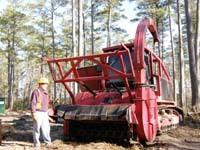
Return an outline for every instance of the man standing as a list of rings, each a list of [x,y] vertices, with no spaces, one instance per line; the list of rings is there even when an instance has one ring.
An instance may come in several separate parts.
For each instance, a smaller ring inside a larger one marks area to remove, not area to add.
[[[47,113],[50,100],[47,91],[48,83],[49,83],[47,78],[40,78],[38,81],[39,87],[33,91],[32,95],[31,96],[31,112],[33,120],[33,134],[34,146],[36,147],[40,147],[40,140],[39,142],[40,134],[40,128],[41,130],[43,139],[47,146],[50,146],[51,144],[50,132],[50,128],[48,112]]]

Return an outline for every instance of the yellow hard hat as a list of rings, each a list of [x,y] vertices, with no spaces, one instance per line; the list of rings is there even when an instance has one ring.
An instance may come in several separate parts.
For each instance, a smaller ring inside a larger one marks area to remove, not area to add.
[[[43,77],[42,77],[38,80],[38,84],[49,84],[49,80],[47,78]]]

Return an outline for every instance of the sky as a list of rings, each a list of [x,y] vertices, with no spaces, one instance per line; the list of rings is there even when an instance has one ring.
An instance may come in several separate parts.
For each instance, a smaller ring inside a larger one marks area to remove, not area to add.
[[[128,2],[128,0],[126,0],[125,2],[124,0],[123,6],[125,10],[124,13],[124,14],[129,18],[125,20],[125,19],[120,22],[119,23],[120,27],[126,30],[127,30],[128,36],[129,34],[129,39],[133,38],[135,34],[136,26],[137,28],[137,23],[130,22],[129,20],[133,19],[135,17],[134,6],[135,8],[134,2]],[[0,11],[1,11],[5,8],[7,4],[7,0],[0,0]]]
[[[5,0],[0,0],[0,11],[4,10],[2,9],[6,7],[7,3],[7,1]]]
[[[135,32],[136,32],[137,22],[133,22],[135,23],[128,21],[136,17],[136,12],[134,10],[135,7],[134,2],[131,2],[131,3],[126,0],[124,3],[125,13],[124,11],[125,15],[129,18],[128,19],[123,21],[126,21],[122,23],[122,27],[126,30],[127,30],[127,32],[131,38],[134,38]]]

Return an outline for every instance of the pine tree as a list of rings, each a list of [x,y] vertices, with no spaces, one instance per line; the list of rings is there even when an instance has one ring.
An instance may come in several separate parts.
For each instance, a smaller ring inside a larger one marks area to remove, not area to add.
[[[189,4],[190,4],[188,0],[184,0],[185,4],[185,15],[187,23],[186,25],[187,29],[187,36],[188,48],[189,58],[190,72],[191,82],[192,98],[192,106],[194,110],[196,110],[197,102],[198,104],[199,95],[198,80],[196,71],[195,56],[195,51],[193,45],[193,41],[192,41],[193,39],[192,26],[191,13],[189,7],[190,9]]]
[[[9,109],[13,109],[13,103],[15,98],[14,96],[16,92],[17,88],[17,83],[15,79],[16,75],[16,67],[18,50],[20,49],[20,42],[21,44],[23,40],[21,36],[24,26],[25,18],[26,20],[25,14],[24,14],[17,9],[18,8],[18,4],[17,1],[12,1],[12,3],[8,5],[4,12],[1,16],[0,21],[1,39],[1,43],[6,46],[7,59],[7,65],[8,81],[7,79],[8,85],[8,107]]]

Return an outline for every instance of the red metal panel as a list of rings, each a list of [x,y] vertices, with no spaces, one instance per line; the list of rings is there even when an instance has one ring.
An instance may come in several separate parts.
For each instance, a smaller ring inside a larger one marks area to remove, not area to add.
[[[138,136],[141,141],[150,141],[154,140],[157,132],[158,122],[157,117],[157,109],[156,96],[153,91],[149,88],[148,89],[143,87],[143,88],[140,89],[142,92],[146,94],[146,95],[144,98],[146,97],[148,99],[137,99],[139,100],[135,101],[135,105],[136,111],[135,109],[136,116],[138,120],[138,125],[136,128],[135,132],[136,132]],[[151,98],[151,99],[148,98],[152,97]]]
[[[88,66],[90,67],[78,68],[78,70],[77,70],[80,77],[84,77],[97,76],[101,76],[101,71],[97,71],[97,66]],[[91,89],[98,91],[100,91],[104,90],[101,83],[101,80],[91,81],[86,80],[88,81],[83,81],[85,85]],[[81,91],[88,91],[84,89],[86,88],[81,87]]]
[[[74,102],[78,105],[102,105],[119,104],[129,104],[131,103],[130,100],[129,96],[127,92],[122,95],[121,95],[117,92],[107,92],[103,91],[105,92],[98,92],[95,97],[89,92],[82,92],[77,94],[75,98],[76,102]],[[132,96],[134,96],[134,92],[131,92]]]

